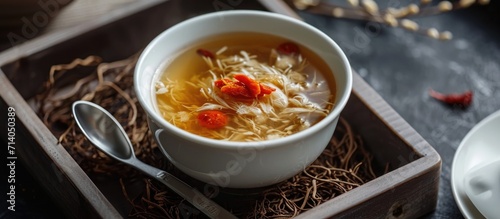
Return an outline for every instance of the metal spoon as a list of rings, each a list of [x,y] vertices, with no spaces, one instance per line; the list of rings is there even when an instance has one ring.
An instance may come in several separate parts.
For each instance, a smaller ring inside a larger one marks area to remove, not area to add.
[[[135,168],[160,181],[189,202],[201,211],[211,218],[237,218],[216,203],[206,197],[201,193],[188,185],[169,173],[151,166],[142,162],[136,158],[132,145],[127,135],[122,127],[111,114],[101,107],[93,103],[86,101],[77,101],[73,103],[72,111],[77,124],[89,141],[109,156],[117,160],[127,164]]]

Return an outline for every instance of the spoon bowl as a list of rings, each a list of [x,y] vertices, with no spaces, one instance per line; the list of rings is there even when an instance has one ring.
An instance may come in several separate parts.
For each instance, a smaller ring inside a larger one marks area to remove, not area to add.
[[[72,110],[77,125],[90,142],[109,156],[117,160],[127,164],[135,168],[160,181],[189,202],[198,209],[211,218],[237,218],[216,203],[206,197],[201,193],[188,185],[169,173],[144,163],[137,159],[134,152],[133,147],[126,133],[122,127],[110,113],[98,105],[87,101],[77,101],[73,103]]]
[[[117,159],[126,160],[135,157],[131,143],[122,127],[115,122],[112,115],[105,111],[87,102],[80,101],[73,104],[73,113],[78,125],[88,139],[96,146],[109,156]]]

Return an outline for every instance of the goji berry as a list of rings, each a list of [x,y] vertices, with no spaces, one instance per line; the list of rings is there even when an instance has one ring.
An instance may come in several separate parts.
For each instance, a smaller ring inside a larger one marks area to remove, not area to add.
[[[216,80],[214,83],[214,84],[216,87],[221,88],[226,85],[230,83],[231,83],[233,82],[229,79],[225,78],[224,79]]]
[[[197,119],[198,117],[198,122],[200,126],[211,129],[216,129],[224,127],[228,122],[228,118],[226,114],[220,111],[214,110],[207,110],[199,113]]]
[[[239,98],[249,98],[262,97],[263,95],[272,93],[275,89],[266,85],[264,85],[247,76],[243,74],[235,74],[234,77],[237,80],[231,80],[226,78],[214,81],[214,86],[220,88],[221,92],[228,95]]]
[[[234,77],[235,79],[244,84],[247,90],[248,90],[251,97],[257,97],[261,92],[261,87],[259,83],[251,78],[243,74],[235,74]]]
[[[279,53],[286,55],[295,55],[299,53],[299,47],[294,43],[290,42],[286,42],[281,44],[276,48]]]
[[[260,83],[261,93],[260,92],[259,96],[262,96],[266,94],[270,94],[274,91],[276,90],[276,89],[266,85]]]
[[[230,95],[234,97],[251,98],[252,98],[252,96],[249,91],[245,86],[244,84],[238,81],[234,81],[232,82],[227,84],[220,88],[222,93],[224,93]]]
[[[215,58],[215,55],[211,52],[207,50],[203,49],[199,49],[196,51],[199,55],[203,56],[213,59]]]

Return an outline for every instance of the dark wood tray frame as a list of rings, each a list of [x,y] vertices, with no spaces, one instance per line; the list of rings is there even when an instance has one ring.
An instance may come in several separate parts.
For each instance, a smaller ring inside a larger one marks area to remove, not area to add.
[[[8,107],[14,107],[16,111],[16,151],[19,158],[59,205],[65,210],[64,215],[73,218],[118,218],[125,217],[123,210],[110,200],[109,194],[105,195],[58,142],[56,138],[42,122],[29,105],[28,100],[40,90],[42,82],[46,80],[51,65],[70,62],[73,58],[97,54],[107,60],[117,60],[125,58],[140,50],[161,31],[178,22],[192,16],[214,10],[190,1],[165,1],[150,0],[136,2],[128,7],[118,9],[98,22],[90,22],[71,29],[42,36],[34,40],[0,53],[0,117],[6,121]],[[360,218],[416,218],[432,211],[436,208],[441,166],[441,160],[437,152],[372,89],[358,74],[354,73],[353,93],[342,115],[361,136],[378,163],[389,163],[391,171],[367,183],[298,216],[298,218],[316,218],[337,217]],[[269,10],[294,16],[293,11],[279,3],[243,1],[235,9]],[[5,123],[1,137],[7,136]],[[194,11],[189,13],[181,12],[188,9]]]

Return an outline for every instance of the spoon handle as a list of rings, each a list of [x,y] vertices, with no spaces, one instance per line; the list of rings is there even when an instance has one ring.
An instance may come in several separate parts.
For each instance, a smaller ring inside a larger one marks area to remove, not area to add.
[[[194,188],[188,185],[184,182],[169,173],[144,163],[136,159],[132,162],[128,162],[133,166],[147,174],[155,178],[167,186],[209,217],[214,219],[218,218],[231,219],[238,218],[213,201],[205,196]]]
[[[157,178],[161,181],[166,185],[170,184],[172,189],[204,213],[211,218],[238,218],[205,196],[197,190],[189,186],[174,176],[167,172],[162,171],[158,173]]]

